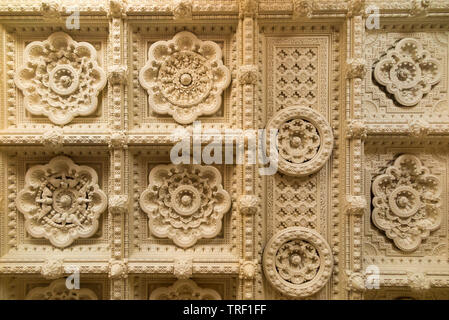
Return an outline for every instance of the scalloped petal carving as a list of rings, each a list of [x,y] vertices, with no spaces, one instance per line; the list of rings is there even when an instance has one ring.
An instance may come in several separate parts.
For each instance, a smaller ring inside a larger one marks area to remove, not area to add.
[[[38,238],[47,238],[56,247],[67,247],[77,238],[87,238],[95,234],[98,228],[98,219],[100,215],[107,207],[107,195],[99,188],[97,172],[92,168],[87,166],[78,166],[71,159],[64,156],[54,157],[47,165],[37,165],[30,168],[25,175],[25,188],[18,193],[16,201],[17,208],[25,217],[25,227],[31,236]]]
[[[405,38],[401,40],[381,58],[374,68],[374,76],[377,81],[386,88],[389,93],[393,94],[397,102],[404,106],[414,106],[422,99],[423,95],[429,93],[433,85],[436,85],[441,80],[441,66],[438,60],[432,58],[430,52],[424,50],[421,44],[418,40],[411,38]]]
[[[375,226],[385,232],[386,236],[394,241],[395,245],[401,250],[408,252],[416,250],[423,240],[429,236],[431,231],[438,229],[441,223],[440,196],[442,189],[441,183],[437,176],[431,174],[428,168],[424,167],[419,159],[415,155],[405,154],[398,157],[392,166],[388,167],[385,173],[375,178],[372,185],[374,197],[372,202],[374,207],[372,214],[372,220]]]
[[[162,238],[171,238],[176,245],[185,248],[192,246],[201,238],[213,238],[220,232],[222,225],[222,219],[225,213],[229,211],[231,204],[231,199],[227,191],[223,189],[220,172],[215,167],[196,165],[159,165],[151,170],[149,177],[150,184],[140,197],[140,205],[142,209],[149,216],[149,230],[156,236]]]
[[[51,34],[46,41],[34,41],[27,45],[24,52],[24,64],[16,73],[14,79],[16,85],[23,92],[25,108],[34,115],[45,115],[54,123],[58,125],[64,125],[70,122],[77,116],[85,116],[91,114],[96,110],[98,102],[98,95],[106,83],[106,74],[97,62],[97,53],[94,47],[86,42],[76,42],[68,34],[61,32]]]
[[[190,124],[202,115],[210,115],[214,113],[220,108],[222,100],[222,92],[229,86],[231,77],[228,68],[222,63],[222,52],[217,43],[210,41],[201,41],[192,33],[184,31],[175,35],[171,41],[159,41],[151,45],[148,54],[149,58],[145,66],[140,70],[139,79],[142,86],[147,90],[149,105],[155,112],[162,114],[169,114],[178,122],[182,124]]]

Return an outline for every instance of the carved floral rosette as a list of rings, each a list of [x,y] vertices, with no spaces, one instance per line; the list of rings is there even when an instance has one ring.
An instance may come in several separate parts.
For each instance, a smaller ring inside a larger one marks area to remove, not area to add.
[[[84,288],[69,290],[66,285],[66,279],[61,279],[53,281],[48,287],[38,287],[31,290],[27,295],[25,299],[28,300],[98,300],[97,296],[91,289]]]
[[[149,216],[149,230],[156,236],[162,238],[171,238],[176,245],[185,248],[192,246],[201,238],[213,238],[221,231],[223,215],[230,210],[231,202],[229,194],[223,189],[220,172],[215,167],[196,165],[158,165],[151,170],[149,177],[150,184],[140,197],[140,205],[142,209]]]
[[[323,288],[331,276],[333,265],[333,258],[331,250],[325,239],[320,234],[313,230],[301,227],[289,227],[275,234],[268,242],[265,247],[263,257],[263,266],[265,275],[271,285],[284,295],[295,298],[307,297],[314,294]]]
[[[75,116],[87,116],[96,110],[98,101],[97,96],[106,84],[106,74],[97,62],[97,53],[94,47],[86,42],[76,42],[68,34],[61,32],[51,34],[46,41],[34,41],[27,45],[24,52],[24,64],[15,75],[14,79],[17,86],[24,93],[24,105],[29,112],[35,115],[46,115],[54,124],[64,125],[72,121]]]
[[[419,103],[424,94],[429,93],[433,85],[437,84],[441,78],[441,67],[439,61],[431,57],[430,52],[424,50],[420,42],[412,38],[404,38],[396,43],[396,45],[380,58],[374,69],[374,77],[378,83],[384,86],[389,93],[393,94],[397,102],[404,106],[413,106]]]
[[[375,226],[384,231],[387,237],[393,240],[395,245],[401,250],[408,252],[416,250],[423,240],[429,237],[431,231],[438,229],[441,223],[440,198],[442,188],[440,180],[435,175],[431,175],[429,169],[423,166],[420,160],[415,155],[405,154],[398,157],[393,164],[387,168],[385,173],[378,176],[374,179],[372,186],[374,197],[372,202],[374,207],[372,214],[372,220]]]
[[[221,300],[220,294],[216,291],[212,289],[201,288],[192,280],[187,280],[183,279],[175,282],[172,286],[166,287],[161,287],[154,290],[150,295],[149,300]]]
[[[98,219],[100,215],[107,207],[107,195],[99,188],[97,172],[89,166],[77,166],[71,159],[63,156],[53,158],[47,165],[37,165],[30,168],[25,175],[25,188],[19,192],[16,201],[16,205],[19,211],[23,213],[25,218],[25,227],[31,236],[38,238],[45,237],[56,247],[68,247],[77,237],[86,238],[92,236],[98,230]]]
[[[271,130],[278,130],[276,145],[279,171],[287,175],[294,176],[305,176],[316,172],[322,168],[331,155],[333,147],[333,135],[331,127],[321,114],[314,110],[307,107],[293,106],[284,109],[275,114],[269,121],[266,127],[267,131],[267,150],[271,157],[275,156],[271,147],[270,134]]]
[[[140,70],[139,79],[142,86],[147,90],[149,106],[156,112],[160,114],[169,114],[178,122],[182,124],[190,124],[200,116],[213,114],[220,108],[222,100],[221,94],[229,85],[231,77],[228,68],[223,65],[221,50],[217,43],[210,41],[201,41],[192,33],[184,31],[175,35],[171,41],[159,41],[151,45],[148,54],[149,58],[145,66]]]

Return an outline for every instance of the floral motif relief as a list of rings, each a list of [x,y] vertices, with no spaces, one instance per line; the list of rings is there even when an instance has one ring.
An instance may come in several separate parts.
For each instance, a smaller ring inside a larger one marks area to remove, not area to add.
[[[16,205],[19,211],[25,215],[25,227],[31,236],[38,238],[45,237],[56,247],[68,247],[77,237],[86,238],[92,236],[98,229],[98,217],[107,207],[107,195],[99,188],[97,172],[88,166],[78,166],[70,159],[63,156],[53,158],[47,165],[35,165],[26,172],[24,189],[19,192],[16,201]]]
[[[66,285],[66,279],[60,279],[54,281],[47,287],[38,287],[31,290],[26,296],[26,300],[98,300],[97,296],[92,290],[85,288],[69,290]]]
[[[331,276],[333,261],[331,250],[324,238],[314,230],[301,227],[291,227],[283,230],[274,235],[268,242],[264,251],[263,260],[264,272],[268,280],[278,291],[288,296],[297,298],[309,296],[319,291],[327,282]]]
[[[182,124],[189,124],[202,115],[210,115],[214,113],[220,108],[222,100],[221,94],[229,85],[231,77],[228,68],[223,65],[221,48],[215,42],[199,40],[195,35],[185,30],[175,35],[171,41],[158,41],[150,46],[147,63],[141,70],[139,76],[140,83],[148,91],[149,105],[154,111],[161,114],[169,114],[178,122]]]
[[[419,291],[429,290],[431,287],[431,282],[429,278],[425,274],[425,273],[420,272],[416,273],[408,272],[407,275],[407,281],[410,287],[413,291],[416,291],[421,292]]]
[[[127,275],[128,269],[128,261],[127,259],[123,260],[113,260],[111,259],[108,266],[109,272],[108,274],[109,278],[114,279],[127,278],[128,274]]]
[[[140,205],[143,211],[148,214],[150,231],[157,237],[172,239],[176,245],[186,248],[194,245],[199,239],[215,237],[221,231],[223,215],[230,209],[231,201],[229,194],[222,188],[220,171],[211,166],[193,165],[189,166],[181,165],[159,165],[151,170],[149,178],[150,184],[140,197]]]
[[[149,300],[221,300],[220,294],[216,291],[212,289],[207,289],[201,288],[192,280],[181,279],[175,282],[172,286],[168,287],[163,287],[155,289],[150,295]]]
[[[315,1],[313,0],[293,0],[293,18],[306,17],[311,18]]]
[[[441,67],[439,61],[431,57],[430,53],[423,49],[422,45],[416,39],[410,38],[405,38],[401,40],[383,56],[379,60],[374,69],[374,76],[378,83],[385,87],[388,92],[394,95],[397,102],[404,106],[413,106],[419,103],[424,94],[429,93],[433,85],[436,85],[441,80]]]
[[[240,265],[239,276],[240,279],[250,280],[254,279],[256,272],[257,264],[257,260],[246,260],[240,259],[239,264]]]
[[[41,2],[40,11],[41,15],[42,14],[43,18],[45,21],[54,22],[60,22],[61,20],[61,7],[59,2],[57,1],[43,1]]]
[[[367,207],[367,203],[365,198],[362,196],[347,195],[346,198],[346,203],[345,208],[346,214],[351,215],[359,216],[363,215],[364,212]]]
[[[63,129],[59,127],[56,127],[49,130],[42,134],[40,140],[44,147],[55,151],[61,151],[61,150],[63,146],[64,138],[64,134]]]
[[[273,129],[278,130],[277,148],[279,155],[278,169],[283,173],[294,176],[305,176],[313,173],[319,170],[325,163],[332,153],[333,145],[333,137],[332,130],[326,120],[317,112],[310,108],[306,107],[293,106],[284,109],[274,115],[267,125],[268,132]]]
[[[346,288],[348,291],[359,292],[364,292],[366,289],[366,285],[365,285],[367,281],[366,276],[364,273],[357,272],[353,272],[349,270],[346,270],[347,280],[347,284]]]
[[[251,215],[256,214],[258,209],[259,203],[260,202],[258,197],[254,195],[243,195],[239,197],[238,204],[239,210],[241,214],[246,215]]]
[[[308,121],[301,119],[292,119],[282,124],[279,130],[278,138],[279,152],[280,156],[292,163],[302,163],[311,159],[317,154],[320,144],[320,136],[319,136],[316,128]]]
[[[365,139],[367,136],[367,130],[368,132],[367,126],[364,120],[352,119],[347,121],[346,136],[351,139],[351,138],[360,139]]]
[[[181,258],[177,258],[174,260],[173,271],[174,274],[176,278],[181,279],[187,279],[191,277],[193,273],[193,260],[191,257],[187,258],[183,257]]]
[[[46,279],[57,279],[63,276],[64,272],[64,269],[63,260],[59,259],[47,259],[41,268],[41,275]]]
[[[106,84],[106,75],[102,68],[98,67],[96,50],[92,45],[86,42],[76,42],[69,35],[61,32],[51,34],[46,41],[34,41],[27,45],[24,52],[24,66],[19,69],[14,78],[16,84],[23,93],[25,108],[34,115],[46,115],[54,124],[64,125],[72,121],[75,116],[87,116],[96,110],[98,100],[97,96]]]
[[[191,19],[192,17],[192,1],[188,0],[175,0],[173,4],[173,9],[172,7],[173,12],[173,16],[175,20],[187,19]]]
[[[431,175],[428,168],[424,167],[419,159],[415,155],[405,154],[398,157],[392,166],[387,168],[385,174],[380,175],[374,179],[372,189],[374,194],[372,220],[375,226],[384,231],[387,237],[393,240],[395,245],[401,250],[409,252],[417,249],[421,242],[429,236],[430,232],[439,228],[441,223],[440,201],[441,187],[440,181],[435,175]]]
[[[301,284],[311,280],[315,277],[320,265],[319,257],[316,249],[308,242],[300,240],[293,240],[285,243],[280,247],[276,255],[276,262],[275,262],[277,270],[282,278],[287,281],[294,284]]]
[[[409,11],[409,15],[413,17],[424,17],[427,15],[429,7],[430,7],[431,0],[411,0],[410,3],[411,3],[411,7]]]

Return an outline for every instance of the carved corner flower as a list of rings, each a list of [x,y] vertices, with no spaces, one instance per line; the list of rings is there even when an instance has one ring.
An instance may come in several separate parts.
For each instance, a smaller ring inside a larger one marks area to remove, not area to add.
[[[304,17],[311,18],[312,16],[314,4],[314,0],[293,0],[293,18],[296,19],[302,17]]]
[[[109,211],[113,214],[122,215],[126,213],[128,208],[128,196],[126,195],[111,195],[109,198],[109,203],[108,208],[109,206]]]
[[[423,240],[429,237],[430,232],[439,228],[442,220],[440,207],[441,183],[437,176],[431,175],[428,168],[424,167],[419,159],[415,155],[405,154],[398,157],[392,166],[388,167],[385,173],[378,176],[374,179],[372,187],[374,196],[373,201],[374,209],[372,213],[372,220],[375,226],[384,231],[387,237],[393,240],[395,245],[401,250],[408,252],[416,250]]]
[[[240,269],[239,272],[239,278],[242,279],[246,280],[250,280],[254,279],[256,272],[257,264],[257,260],[245,260],[241,259],[239,262]]]
[[[41,4],[40,8],[40,12],[42,16],[45,21],[57,22],[61,22],[61,6],[59,1],[51,0],[49,1],[42,1]]]
[[[240,18],[247,17],[253,18],[257,16],[258,12],[258,8],[259,4],[258,5],[258,0],[239,0],[239,16]]]
[[[45,132],[41,137],[40,141],[43,145],[44,147],[55,151],[59,151],[62,149],[64,140],[64,136],[63,129],[59,127],[55,127]]]
[[[351,119],[352,120],[348,120],[347,125],[346,132],[347,138],[364,139],[367,137],[367,127],[364,121],[363,120]]]
[[[192,258],[178,258],[174,260],[173,272],[174,274],[177,279],[188,279],[192,276],[193,272],[193,262]]]
[[[409,135],[412,137],[420,139],[424,138],[428,135],[430,130],[428,122],[424,120],[420,119],[412,121],[409,122]]]
[[[212,289],[207,288],[201,288],[192,280],[181,279],[175,282],[172,286],[166,287],[160,287],[154,290],[150,295],[149,300],[221,300],[220,294],[216,291]]]
[[[38,238],[47,238],[56,247],[67,247],[77,238],[86,238],[92,236],[98,229],[98,219],[100,215],[107,207],[107,195],[99,188],[97,172],[88,166],[78,166],[70,159],[63,156],[53,158],[47,165],[37,165],[30,168],[25,175],[25,188],[19,192],[16,201],[17,209],[25,215],[25,227],[31,236]]]
[[[239,84],[244,85],[253,85],[257,83],[258,77],[257,67],[253,65],[244,65],[240,67],[238,71],[238,76]]]
[[[108,76],[108,80],[111,85],[122,85],[126,83],[127,77],[126,79],[127,73],[127,68],[126,66],[118,65],[114,65],[109,69]]]
[[[34,41],[27,45],[24,52],[24,64],[15,75],[14,80],[18,88],[23,91],[25,108],[31,113],[37,115],[46,115],[54,124],[64,125],[72,121],[74,117],[88,115],[95,111],[98,103],[98,95],[105,85],[106,81],[105,71],[97,64],[97,53],[94,47],[86,42],[76,42],[68,34],[61,32],[51,34],[46,41]]]
[[[365,282],[366,284],[366,277],[367,276],[362,273],[357,272],[353,272],[348,270],[346,271],[347,279],[347,284],[346,288],[348,291],[359,292],[364,292],[366,289]]]
[[[397,102],[404,106],[413,106],[419,103],[424,94],[429,93],[433,85],[436,85],[441,80],[441,66],[438,60],[431,57],[430,52],[424,50],[420,42],[412,38],[405,38],[400,41],[382,57],[376,65],[374,71],[374,76],[377,82],[386,88],[389,93],[393,94]]]
[[[25,299],[28,300],[98,300],[97,295],[90,289],[84,288],[73,290],[69,290],[66,285],[66,279],[59,279],[54,281],[47,287],[37,287],[31,290],[27,295]]]
[[[366,208],[367,208],[367,204],[366,200],[363,196],[359,196],[347,195],[346,198],[346,206],[345,208],[346,214],[351,215],[361,216]]]
[[[173,18],[176,20],[184,20],[191,19],[192,17],[192,1],[190,0],[175,0],[173,4],[172,10],[173,12]]]
[[[222,225],[222,219],[225,213],[229,211],[231,204],[231,199],[228,193],[223,189],[220,172],[215,167],[196,165],[187,166],[183,165],[159,165],[151,170],[149,178],[150,184],[140,197],[140,205],[143,211],[148,214],[150,231],[156,236],[162,238],[171,238],[176,245],[185,248],[192,246],[201,238],[213,238],[220,232]]]
[[[127,0],[109,0],[109,7],[108,16],[114,18],[120,18],[124,16],[125,16],[127,8]]]
[[[431,0],[411,0],[410,2],[411,6],[409,12],[409,16],[417,18],[426,17],[428,13],[429,8],[431,4]]]
[[[127,149],[128,145],[128,137],[124,131],[117,131],[111,130],[108,139],[108,147],[112,149]]]
[[[239,210],[242,215],[252,215],[257,213],[259,203],[259,199],[257,196],[253,195],[243,195],[241,196],[240,196],[238,204]]]
[[[109,260],[108,271],[109,269],[108,274],[109,278],[114,279],[122,279],[127,278],[128,272],[128,263],[127,259],[123,260]]]
[[[419,291],[428,290],[431,288],[431,282],[430,280],[424,273],[420,272],[415,273],[411,272],[407,272],[407,280],[409,287],[413,290]]]
[[[60,278],[62,277],[64,273],[64,269],[63,262],[61,259],[47,259],[41,268],[41,275],[46,279],[51,279],[51,280]]]
[[[139,79],[142,86],[147,90],[149,106],[156,112],[160,114],[170,114],[178,123],[189,124],[196,120],[198,116],[214,114],[220,107],[222,102],[222,93],[229,85],[231,77],[228,68],[223,65],[221,48],[215,42],[199,40],[195,35],[186,30],[175,35],[171,41],[159,41],[151,45],[148,54],[149,58],[145,66],[140,70]]]
[[[364,79],[363,78],[367,70],[366,63],[367,62],[363,59],[349,59],[347,62],[347,78],[351,79],[356,78]]]

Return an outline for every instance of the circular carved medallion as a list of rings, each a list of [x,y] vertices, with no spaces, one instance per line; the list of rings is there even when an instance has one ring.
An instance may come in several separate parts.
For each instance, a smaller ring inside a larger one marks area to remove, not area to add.
[[[274,235],[268,242],[265,248],[263,256],[263,266],[265,275],[272,286],[285,295],[296,298],[309,296],[319,291],[328,281],[332,273],[333,261],[331,250],[325,239],[318,233],[311,229],[300,227],[291,227],[283,230]]]
[[[66,64],[60,65],[54,68],[50,73],[49,79],[50,81],[50,86],[52,90],[61,95],[69,95],[73,93],[78,88],[79,82],[79,77],[78,73],[72,66]]]
[[[322,168],[331,155],[333,146],[333,138],[332,129],[322,115],[316,111],[307,107],[293,106],[284,109],[275,114],[270,120],[267,125],[267,150],[270,150],[270,156],[272,156],[272,150],[277,151],[278,155],[278,167],[279,171],[285,174],[293,176],[305,176],[316,172]],[[278,130],[275,149],[270,148],[270,142],[271,130]]]

